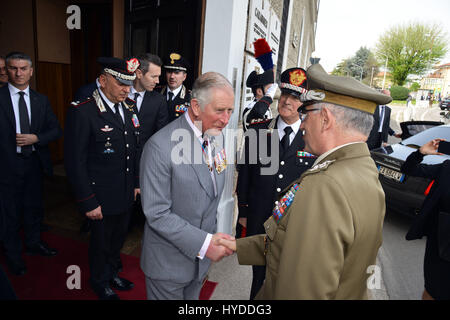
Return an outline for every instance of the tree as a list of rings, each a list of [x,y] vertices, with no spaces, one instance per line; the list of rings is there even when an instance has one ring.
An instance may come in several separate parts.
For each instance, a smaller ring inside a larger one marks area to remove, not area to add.
[[[333,75],[346,76],[350,76],[355,78],[359,80],[361,79],[361,70],[362,72],[362,82],[370,85],[372,74],[372,68],[373,70],[373,74],[377,74],[379,70],[378,63],[374,55],[370,50],[365,47],[361,47],[351,58],[344,59],[336,66],[332,72]]]
[[[448,49],[447,34],[443,31],[441,26],[416,23],[410,23],[406,25],[395,26],[388,30],[380,37],[376,46],[377,56],[384,63],[386,55],[388,58],[388,68],[392,75],[394,84],[401,86],[405,83],[406,79],[409,74],[423,75],[442,59],[446,54]]]

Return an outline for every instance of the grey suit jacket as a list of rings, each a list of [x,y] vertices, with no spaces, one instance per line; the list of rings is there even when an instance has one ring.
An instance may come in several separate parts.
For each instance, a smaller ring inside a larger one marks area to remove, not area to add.
[[[214,170],[217,187],[217,195],[215,195],[213,182],[208,167],[202,160],[202,148],[200,143],[186,119],[187,113],[156,132],[145,144],[140,164],[141,197],[143,210],[146,218],[141,259],[141,267],[147,277],[157,280],[163,280],[184,283],[197,279],[202,280],[206,274],[210,265],[210,260],[205,257],[202,261],[197,257],[208,233],[214,234],[216,230],[216,221],[217,209],[224,184],[224,172],[219,174]],[[213,157],[220,150],[213,150]]]

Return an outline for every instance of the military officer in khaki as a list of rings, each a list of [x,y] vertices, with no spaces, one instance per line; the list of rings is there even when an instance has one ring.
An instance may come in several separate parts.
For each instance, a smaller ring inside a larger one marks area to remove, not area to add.
[[[382,242],[382,228],[385,211],[385,199],[383,190],[378,180],[378,172],[365,142],[372,126],[372,115],[377,105],[389,103],[392,99],[350,78],[328,75],[318,63],[308,68],[307,75],[311,94],[304,97],[305,103],[300,110],[302,121],[300,130],[304,130],[305,151],[319,155],[312,168],[306,171],[286,189],[279,200],[275,202],[272,216],[264,223],[266,234],[235,240],[219,240],[223,244],[237,252],[239,263],[247,265],[266,265],[266,280],[256,299],[367,299],[367,268],[375,264],[377,252]]]

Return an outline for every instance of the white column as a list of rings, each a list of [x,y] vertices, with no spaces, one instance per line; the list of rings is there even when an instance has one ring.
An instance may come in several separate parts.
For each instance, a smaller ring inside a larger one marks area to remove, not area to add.
[[[227,159],[234,164],[229,164],[226,170],[222,174],[226,175],[225,185],[219,206],[217,218],[218,232],[222,232],[231,234],[233,225],[234,203],[234,176],[235,168],[234,161],[235,157],[234,136],[230,129],[237,129],[238,124],[241,96],[244,57],[245,39],[247,27],[247,20],[248,0],[207,0],[205,17],[203,59],[202,64],[202,72],[214,71],[222,74],[230,81],[233,86],[235,95],[235,110],[231,117],[226,131],[224,129]]]

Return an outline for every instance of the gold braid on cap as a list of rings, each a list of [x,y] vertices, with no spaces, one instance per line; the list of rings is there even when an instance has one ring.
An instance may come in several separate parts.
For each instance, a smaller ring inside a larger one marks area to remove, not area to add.
[[[374,102],[367,100],[353,97],[345,95],[339,94],[324,90],[318,89],[313,89],[317,92],[321,92],[325,94],[325,98],[320,102],[326,102],[338,105],[355,109],[367,112],[373,114],[376,108],[377,104]]]
[[[133,75],[125,75],[121,73],[111,69],[107,68],[105,68],[104,71],[116,77],[118,77],[124,80],[135,80],[136,76],[135,74]]]

